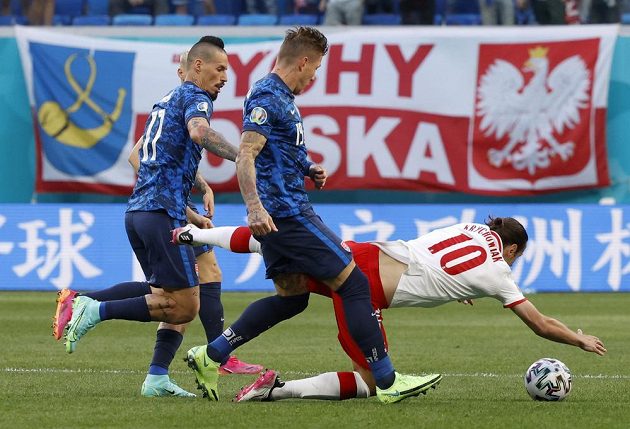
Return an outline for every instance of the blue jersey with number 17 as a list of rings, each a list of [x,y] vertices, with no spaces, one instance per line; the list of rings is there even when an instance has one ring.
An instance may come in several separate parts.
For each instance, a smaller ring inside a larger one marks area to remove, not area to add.
[[[128,203],[127,212],[165,210],[171,218],[182,220],[186,219],[185,211],[189,194],[194,182],[202,151],[202,147],[191,140],[186,125],[193,117],[203,117],[209,121],[213,111],[213,105],[208,93],[201,89],[191,82],[186,82],[175,89],[154,105],[146,124],[141,148],[139,152],[140,164],[137,181]]]
[[[294,102],[294,95],[281,78],[276,73],[271,73],[255,83],[244,102],[243,130],[256,132],[268,138],[265,145],[255,160],[256,170],[256,185],[259,196],[264,207],[271,216],[280,218],[297,215],[311,206],[304,185],[304,179],[308,174],[312,163],[308,160],[304,137],[302,118]]]

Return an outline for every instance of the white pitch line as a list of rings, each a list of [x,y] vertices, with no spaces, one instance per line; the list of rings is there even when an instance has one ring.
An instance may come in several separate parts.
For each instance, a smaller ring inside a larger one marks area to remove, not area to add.
[[[97,369],[79,369],[57,368],[26,368],[7,367],[0,368],[0,372],[11,373],[77,373],[100,374],[145,374],[145,371],[135,370],[119,370]],[[479,378],[522,378],[522,375],[512,374],[501,374],[476,372],[478,373],[447,373],[441,374],[445,377],[452,377],[456,378],[460,377]],[[573,374],[575,378],[614,380],[616,379],[623,380],[630,379],[630,375],[620,374]],[[318,373],[291,371],[278,371],[285,375],[289,375],[299,377],[308,377],[316,375]],[[172,373],[181,374],[191,373],[189,371],[177,370],[173,370]]]

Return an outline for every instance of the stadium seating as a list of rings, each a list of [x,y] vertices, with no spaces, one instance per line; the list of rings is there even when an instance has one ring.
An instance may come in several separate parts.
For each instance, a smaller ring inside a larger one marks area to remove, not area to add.
[[[623,13],[621,19],[621,23],[625,25],[630,25],[630,13]]]
[[[163,14],[155,17],[154,24],[158,26],[190,26],[194,24],[194,17],[191,15],[167,14]]]
[[[444,17],[446,13],[446,4],[447,0],[435,0],[435,8],[434,25],[442,25],[444,21]]]
[[[278,24],[281,25],[288,25],[286,26],[295,25],[307,25],[305,26],[313,25],[317,25],[319,22],[319,16],[315,14],[290,14],[286,15],[281,15]]]
[[[372,14],[364,15],[362,21],[363,25],[401,25],[401,16],[398,14],[388,14],[382,13],[384,14]]]
[[[447,14],[445,18],[445,25],[457,25],[461,26],[472,25],[481,25],[482,23],[481,16],[478,14],[471,13],[469,14]]]
[[[151,25],[153,21],[153,16],[146,14],[121,14],[113,17],[112,24],[116,26],[144,26]]]
[[[86,0],[86,15],[109,15],[109,0]]]
[[[73,17],[83,15],[83,0],[55,0],[55,7],[54,14],[56,15]]]
[[[59,15],[55,14],[53,17],[52,21],[52,25],[55,26],[62,26],[71,25],[73,17],[70,15]]]
[[[214,0],[216,14],[221,15],[232,15],[237,16],[243,13],[243,3],[239,0]]]
[[[16,16],[5,15],[7,16],[4,15],[0,16],[0,26],[12,26],[16,24],[17,24],[15,17]]]
[[[244,15],[240,15],[238,19],[238,25],[251,26],[271,26],[275,25],[278,21],[278,17],[276,15],[266,14],[246,14]]]
[[[72,25],[79,26],[107,26],[111,24],[111,19],[109,15],[86,15],[84,16],[79,16],[72,19]]]
[[[236,16],[229,14],[219,14],[215,15],[203,15],[198,17],[196,23],[197,25],[218,26],[230,26],[236,24]]]

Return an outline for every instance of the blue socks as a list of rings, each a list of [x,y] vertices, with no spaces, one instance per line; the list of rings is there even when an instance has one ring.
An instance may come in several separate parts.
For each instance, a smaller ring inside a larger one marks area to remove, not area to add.
[[[371,304],[368,281],[364,274],[356,266],[346,280],[336,292],[342,299],[348,330],[368,361],[378,387],[384,390],[392,385],[395,377],[394,368],[385,350],[383,337]]]
[[[151,321],[150,313],[144,296],[139,296],[137,297],[124,299],[120,300],[101,302],[99,308],[99,312],[101,321],[113,319],[127,320],[145,322]]]
[[[146,282],[122,282],[107,289],[81,294],[83,295],[99,301],[110,301],[119,300],[151,294],[151,290],[150,285]]]
[[[278,323],[288,319],[302,312],[308,305],[309,293],[300,295],[284,297],[276,295],[257,300],[248,306],[237,321],[220,336],[210,343],[207,348],[207,354],[213,361],[224,363],[234,349],[254,338]]]
[[[182,342],[183,338],[182,334],[177,331],[169,329],[161,329],[157,331],[153,357],[148,373],[152,375],[164,375],[168,374],[168,369],[176,353]]]
[[[200,284],[200,304],[199,317],[204,328],[208,343],[218,337],[224,331],[224,311],[221,300],[221,282],[211,282],[209,283]]]

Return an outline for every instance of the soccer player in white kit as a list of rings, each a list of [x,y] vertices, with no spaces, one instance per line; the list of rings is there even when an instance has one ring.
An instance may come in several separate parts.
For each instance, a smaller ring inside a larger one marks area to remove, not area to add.
[[[463,223],[435,230],[414,240],[364,243],[347,242],[359,267],[369,279],[374,310],[380,315],[382,309],[400,307],[434,307],[453,301],[471,304],[473,299],[491,297],[500,301],[504,307],[510,309],[539,336],[553,341],[573,345],[602,356],[607,350],[597,337],[573,331],[556,319],[543,315],[524,297],[511,275],[511,264],[524,253],[528,238],[524,228],[515,218],[489,218],[487,224]],[[236,397],[236,401],[259,400],[276,400],[289,398],[328,399],[337,400],[374,395],[374,382],[363,356],[346,331],[342,305],[338,305],[339,298],[313,280],[309,285],[309,291],[332,297],[338,324],[340,343],[353,362],[354,372],[332,372],[301,380],[280,381],[276,372],[272,370],[265,372],[252,384],[244,388]],[[178,243],[205,243],[239,252],[257,252],[260,246],[245,227],[223,227],[201,230],[185,226],[173,232]]]

